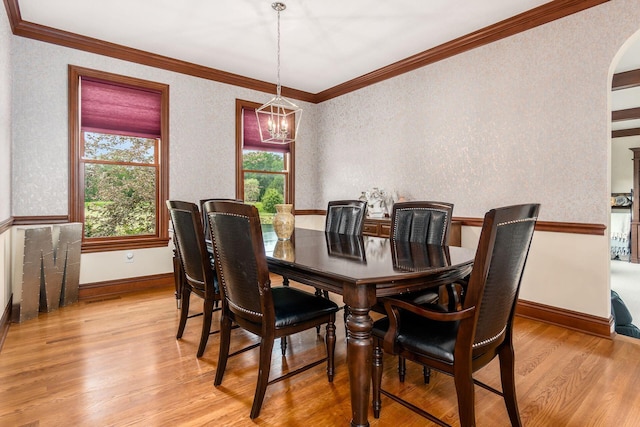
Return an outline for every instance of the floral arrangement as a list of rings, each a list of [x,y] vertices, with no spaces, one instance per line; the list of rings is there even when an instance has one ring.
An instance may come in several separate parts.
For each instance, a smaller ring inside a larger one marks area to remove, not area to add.
[[[370,190],[361,192],[359,199],[367,202],[368,217],[381,218],[390,213],[394,203],[398,201],[398,197],[397,192],[394,191],[390,193],[378,187],[374,187]]]

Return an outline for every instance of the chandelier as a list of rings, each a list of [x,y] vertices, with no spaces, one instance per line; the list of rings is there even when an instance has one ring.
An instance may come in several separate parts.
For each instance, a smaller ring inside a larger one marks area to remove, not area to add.
[[[303,110],[292,102],[281,96],[280,71],[280,12],[286,9],[286,4],[279,2],[274,2],[271,7],[277,12],[277,79],[276,96],[267,103],[256,109],[256,114],[259,127],[261,142],[280,144],[287,144],[293,142],[297,135],[302,113]]]

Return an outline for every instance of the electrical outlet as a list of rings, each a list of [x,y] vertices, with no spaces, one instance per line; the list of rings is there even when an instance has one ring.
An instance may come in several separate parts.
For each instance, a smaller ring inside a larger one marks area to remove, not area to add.
[[[127,252],[125,255],[125,262],[128,263],[133,263],[134,261],[134,254],[131,252]]]

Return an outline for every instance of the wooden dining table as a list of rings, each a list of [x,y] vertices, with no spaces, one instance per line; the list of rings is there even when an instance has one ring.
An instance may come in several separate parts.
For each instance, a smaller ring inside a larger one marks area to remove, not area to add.
[[[373,323],[369,311],[376,303],[378,298],[448,284],[464,278],[471,272],[475,251],[467,248],[401,242],[379,237],[348,236],[308,229],[296,228],[290,240],[278,240],[275,234],[267,231],[263,232],[266,256],[270,272],[281,275],[287,279],[313,286],[319,289],[342,295],[348,315],[346,320],[347,334],[347,361],[349,374],[352,416],[351,426],[368,427],[368,412],[370,397],[373,343],[371,334]]]

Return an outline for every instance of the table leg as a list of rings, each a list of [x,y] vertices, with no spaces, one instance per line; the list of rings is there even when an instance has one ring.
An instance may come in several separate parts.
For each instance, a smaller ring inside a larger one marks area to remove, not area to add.
[[[373,344],[371,334],[373,322],[369,314],[369,309],[373,304],[370,299],[371,293],[367,291],[366,287],[362,286],[352,292],[345,291],[344,299],[349,308],[349,313],[347,317],[347,354],[350,384],[352,415],[351,427],[365,427],[370,425],[367,418],[370,396],[372,365],[372,356]],[[375,303],[375,293],[373,297]]]

